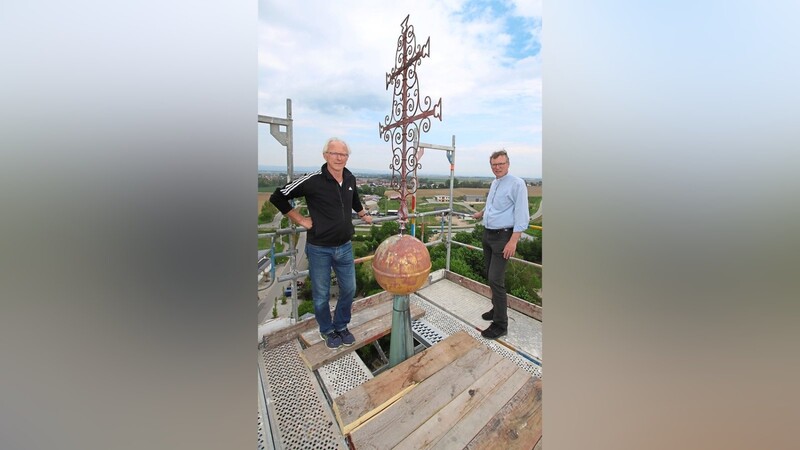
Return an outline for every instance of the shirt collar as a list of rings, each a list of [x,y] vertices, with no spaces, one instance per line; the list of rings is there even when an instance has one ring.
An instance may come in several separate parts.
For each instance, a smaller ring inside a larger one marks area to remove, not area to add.
[[[327,162],[321,166],[321,172],[327,179],[336,181],[328,170],[327,166]],[[346,167],[344,168],[343,169],[343,181],[348,178],[351,174],[351,173]]]

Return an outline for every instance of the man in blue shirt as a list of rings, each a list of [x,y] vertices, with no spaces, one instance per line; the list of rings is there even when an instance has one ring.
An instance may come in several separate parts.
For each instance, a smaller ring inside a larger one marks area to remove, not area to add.
[[[517,244],[523,231],[528,228],[529,212],[527,189],[524,180],[508,173],[510,162],[506,150],[493,152],[490,158],[491,168],[496,178],[491,184],[484,210],[474,214],[473,218],[478,219],[482,218],[485,229],[482,240],[485,272],[492,294],[492,309],[482,315],[483,320],[492,321],[490,326],[481,332],[482,336],[489,339],[495,339],[506,334],[508,326],[507,305],[507,296],[505,286],[505,272],[508,259],[515,254]]]

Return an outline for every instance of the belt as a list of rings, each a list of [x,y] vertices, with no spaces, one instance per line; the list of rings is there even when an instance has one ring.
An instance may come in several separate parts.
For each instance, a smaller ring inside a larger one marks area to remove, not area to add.
[[[487,229],[489,228],[485,229],[488,232],[496,233],[507,232],[512,232],[513,228],[492,229]]]

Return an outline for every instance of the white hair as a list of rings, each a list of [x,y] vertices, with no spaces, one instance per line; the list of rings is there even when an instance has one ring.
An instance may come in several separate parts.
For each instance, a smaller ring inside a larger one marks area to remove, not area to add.
[[[328,150],[329,145],[334,142],[338,142],[342,143],[345,147],[349,156],[350,152],[349,145],[343,140],[337,137],[330,137],[326,142],[323,147],[322,153],[326,153]]]

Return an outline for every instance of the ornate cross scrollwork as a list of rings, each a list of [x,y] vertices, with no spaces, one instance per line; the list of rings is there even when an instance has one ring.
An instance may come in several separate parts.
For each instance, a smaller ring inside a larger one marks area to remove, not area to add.
[[[395,66],[386,76],[386,89],[393,85],[393,98],[391,114],[385,116],[384,123],[379,125],[379,134],[387,142],[391,142],[393,154],[392,161],[389,167],[392,172],[391,189],[398,191],[400,195],[400,205],[398,211],[401,233],[408,218],[407,198],[416,192],[418,184],[415,169],[421,169],[422,165],[418,162],[416,146],[421,133],[429,132],[431,125],[431,116],[441,121],[442,103],[441,98],[433,105],[430,95],[420,99],[417,68],[421,63],[422,58],[429,56],[430,46],[430,36],[424,45],[417,45],[413,26],[409,24],[409,14],[401,24],[401,33],[397,43]]]

